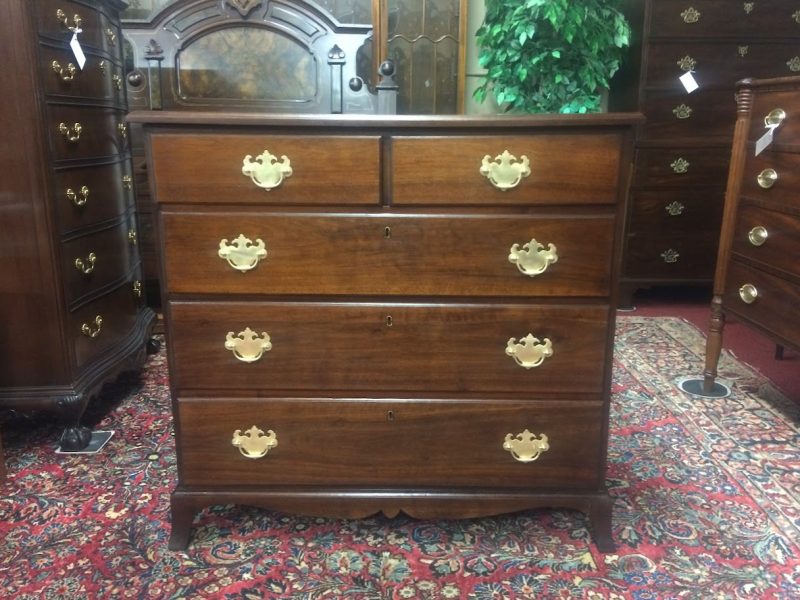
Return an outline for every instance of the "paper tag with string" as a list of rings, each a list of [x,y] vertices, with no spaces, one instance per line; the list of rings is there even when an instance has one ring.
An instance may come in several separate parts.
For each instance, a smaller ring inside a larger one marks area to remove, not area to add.
[[[79,69],[83,70],[82,69],[86,62],[86,58],[79,41],[78,40],[78,33],[82,33],[82,29],[76,28],[72,29],[73,33],[71,40],[69,44],[77,62]]]
[[[773,142],[774,132],[779,124],[766,125],[767,131],[756,141],[755,148],[755,156],[757,156],[761,153]]]
[[[699,88],[699,85],[695,79],[692,72],[689,71],[679,77],[680,82],[682,83],[688,94],[694,91]]]

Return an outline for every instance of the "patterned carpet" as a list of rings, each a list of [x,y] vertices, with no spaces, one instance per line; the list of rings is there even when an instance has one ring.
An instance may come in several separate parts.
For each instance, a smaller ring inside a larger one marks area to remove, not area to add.
[[[164,353],[151,357],[142,379],[123,382],[92,407],[101,428],[115,430],[115,435],[99,455],[65,456],[53,453],[59,431],[53,423],[15,419],[3,425],[10,479],[0,490],[0,597],[17,599],[136,598],[274,598],[423,599],[622,598],[800,599],[800,410],[751,369],[724,355],[720,373],[734,387],[730,398],[713,400],[689,397],[674,386],[681,377],[702,371],[703,335],[680,319],[624,316],[618,320],[608,479],[614,501],[614,534],[619,546],[615,554],[601,555],[591,543],[583,514],[570,511],[537,511],[480,520],[424,522],[405,518],[344,521],[287,516],[249,508],[221,506],[202,512],[195,521],[194,540],[187,552],[168,552],[168,498],[176,479]]]

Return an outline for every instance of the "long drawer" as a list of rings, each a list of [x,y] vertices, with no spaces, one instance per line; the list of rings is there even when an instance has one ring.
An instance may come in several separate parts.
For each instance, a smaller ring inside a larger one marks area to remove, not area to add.
[[[768,35],[775,37],[796,37],[798,30],[798,24],[793,14],[798,9],[793,3],[732,2],[728,0],[659,0],[652,3],[651,28],[651,37],[657,36],[687,38],[710,39],[728,36],[733,37],[750,36],[757,37]]]
[[[604,411],[601,400],[576,402],[505,402],[430,400],[421,401],[302,399],[293,398],[264,400],[179,398],[176,424],[181,432],[179,449],[182,485],[317,485],[395,487],[400,486],[456,487],[493,486],[504,488],[584,488],[602,485]]]
[[[569,306],[514,304],[477,305],[389,303],[173,302],[169,305],[171,368],[175,390],[208,389],[230,391],[331,390],[407,392],[504,392],[528,398],[532,390],[570,393],[602,391],[610,307],[606,305],[577,305]]]
[[[337,214],[166,212],[161,215],[167,287],[174,293],[323,294],[474,296],[608,296],[610,289],[608,257],[612,255],[614,215],[542,216],[527,214],[505,215]]]
[[[724,181],[729,167],[730,149],[722,146],[695,146],[693,147],[656,148],[641,149],[637,151],[636,170],[634,177],[634,186],[648,186],[681,187],[692,190],[709,185],[719,186],[720,182]]]

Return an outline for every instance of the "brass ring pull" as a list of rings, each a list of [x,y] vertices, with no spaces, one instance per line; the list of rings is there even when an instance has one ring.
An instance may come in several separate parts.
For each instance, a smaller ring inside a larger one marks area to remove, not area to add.
[[[92,339],[97,338],[101,331],[103,323],[103,318],[99,315],[97,315],[94,320],[94,327],[88,323],[83,323],[81,326],[81,333],[86,336],[92,338]]]
[[[226,260],[231,267],[241,272],[245,272],[255,268],[261,259],[265,258],[268,254],[262,239],[257,238],[255,244],[248,238],[241,234],[229,244],[227,239],[222,239],[219,244],[218,256]]]
[[[54,60],[51,64],[53,70],[63,82],[71,82],[74,78],[77,72],[77,67],[72,63],[68,63],[66,67],[62,67],[58,61]]]
[[[748,239],[750,243],[754,246],[762,246],[766,241],[768,237],[768,232],[765,227],[761,226],[754,226],[748,233]]]
[[[279,163],[277,157],[271,154],[267,149],[262,154],[258,155],[254,160],[251,155],[246,155],[243,160],[242,174],[249,177],[254,184],[263,189],[269,191],[281,185],[284,179],[290,177],[293,173],[290,160],[286,155],[281,155],[281,160]]]
[[[137,280],[132,283],[132,290],[135,297],[140,298],[142,295],[142,285],[141,281]]]
[[[545,452],[549,449],[549,440],[547,435],[543,433],[538,437],[526,429],[523,432],[515,436],[510,433],[506,435],[502,448],[511,453],[514,459],[520,462],[526,463],[535,461]]]
[[[235,336],[233,331],[228,331],[224,345],[225,349],[230,350],[238,360],[247,363],[251,363],[260,359],[264,352],[270,351],[272,347],[270,336],[266,332],[262,332],[260,337],[252,330],[248,326],[244,330]]]
[[[770,111],[766,117],[765,115],[764,122],[766,127],[776,127],[780,125],[786,118],[786,114],[784,110],[780,108],[777,108]]]
[[[67,200],[73,203],[74,206],[78,207],[82,207],[88,202],[89,188],[83,185],[77,193],[71,188],[67,188],[65,192]]]
[[[523,155],[518,159],[509,153],[507,149],[503,153],[495,157],[493,162],[490,155],[485,155],[482,160],[480,170],[481,175],[487,178],[494,187],[502,191],[514,188],[518,185],[522,178],[530,176],[530,162],[527,156]]]
[[[769,168],[763,170],[758,174],[757,179],[758,184],[761,188],[766,189],[772,188],[778,178],[777,172],[773,168]]]
[[[241,454],[247,458],[254,459],[261,458],[278,445],[277,436],[273,430],[268,430],[266,434],[255,425],[243,433],[239,429],[235,430],[232,440],[232,445],[238,448]]]
[[[94,252],[90,252],[85,259],[79,258],[74,259],[74,265],[76,269],[85,275],[92,273],[95,267],[97,257]]]
[[[536,276],[544,272],[549,266],[558,261],[557,250],[554,244],[550,243],[546,251],[543,245],[534,238],[529,242],[525,243],[520,250],[519,244],[513,244],[509,252],[508,259],[510,263],[515,264],[520,272],[530,277]]]
[[[529,333],[526,337],[522,338],[518,344],[516,338],[509,338],[505,351],[506,355],[512,357],[518,365],[526,369],[530,369],[541,365],[545,359],[553,355],[552,343],[548,337],[541,341]]]
[[[748,283],[740,287],[739,291],[739,295],[742,301],[747,304],[753,304],[756,300],[758,296],[758,292],[757,288],[753,285]]]
[[[82,126],[79,122],[75,122],[71,127],[67,125],[62,121],[58,126],[58,130],[67,141],[71,143],[76,143],[79,141],[82,131]]]
[[[77,13],[73,15],[72,19],[73,23],[73,26],[69,26],[69,19],[66,14],[61,8],[56,11],[56,19],[66,28],[73,32],[76,32],[76,30],[80,29],[82,22],[82,18]]]
[[[105,33],[106,37],[108,41],[111,46],[115,46],[116,44],[116,33],[112,30],[110,28],[106,28]]]

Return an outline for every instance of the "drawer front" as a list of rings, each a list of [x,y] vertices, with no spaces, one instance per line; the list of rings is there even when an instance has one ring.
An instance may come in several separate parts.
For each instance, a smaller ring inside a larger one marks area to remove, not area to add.
[[[732,2],[728,0],[659,0],[651,3],[651,36],[686,37],[704,39],[729,36],[782,37],[796,37],[800,31],[794,14],[798,6],[789,3],[745,2]]]
[[[632,195],[632,211],[628,231],[647,234],[651,232],[674,233],[686,232],[704,236],[710,231],[719,229],[724,201],[724,189],[696,192],[681,190],[638,191]]]
[[[243,203],[263,205],[330,204],[345,205],[378,204],[380,195],[380,141],[378,137],[238,135],[152,134],[151,147],[154,183],[159,203],[177,203],[181,202],[222,204]],[[273,165],[269,172],[259,173],[254,171],[259,164]],[[267,151],[276,159],[260,158]]]
[[[383,215],[247,213],[236,214],[165,212],[163,218],[165,268],[168,287],[173,293],[320,294],[475,296],[605,296],[609,295],[614,220],[612,216],[585,216],[553,217],[526,215],[501,216],[437,215]]]
[[[142,302],[141,297],[135,290],[133,281],[127,281],[113,291],[71,312],[69,316],[69,332],[72,338],[76,364],[79,369],[93,361],[105,351],[110,350],[129,334],[136,322],[138,309]],[[98,316],[101,321],[98,326]],[[139,277],[138,271],[134,276]]]
[[[794,140],[800,139],[800,101],[798,101],[798,93],[797,89],[790,90],[762,92],[756,91],[751,112],[751,123],[748,139],[754,142],[767,132],[764,120],[776,109],[782,110],[785,114],[784,119],[774,133],[774,140],[776,145],[782,142],[790,143]]]
[[[116,109],[62,105],[49,105],[47,120],[54,160],[86,159],[111,156],[125,152],[128,144],[127,127],[124,117],[124,111]]]
[[[680,147],[661,149],[646,149],[638,151],[634,179],[634,185],[641,186],[680,187],[690,192],[702,187],[718,186],[726,181],[730,158],[730,146],[712,146],[710,147]]]
[[[751,260],[755,260],[794,275],[800,277],[800,266],[797,261],[797,248],[800,248],[800,214],[790,214],[772,211],[743,201],[739,205],[735,230],[732,246],[732,251]]]
[[[586,488],[601,485],[604,459],[603,425],[605,418],[601,400],[579,402],[391,401],[369,400],[358,401],[299,399],[259,400],[180,398],[177,419],[180,435],[178,444],[182,485],[316,485],[396,487],[401,486],[539,488]],[[502,446],[510,433],[512,447],[520,458],[537,458],[523,463]],[[513,443],[526,429],[533,435],[524,437],[525,449],[513,447]],[[278,445],[253,442],[259,435],[255,426]],[[547,449],[537,454],[544,433]],[[266,455],[253,459],[261,453],[267,447]],[[235,434],[239,445],[232,444]]]
[[[607,306],[563,306],[516,304],[490,305],[468,305],[341,303],[170,302],[172,378],[176,389],[304,390],[313,389],[366,391],[501,392],[528,394],[532,391],[575,392],[598,392],[602,390],[609,310]],[[245,345],[234,338],[250,338],[247,327],[261,340],[266,332],[272,348],[264,351],[258,340]]]
[[[616,202],[620,167],[621,136],[611,134],[568,134],[531,136],[437,137],[397,137],[392,140],[392,201],[394,205],[415,204],[497,205],[562,204],[608,204]],[[524,158],[528,159],[529,175],[519,175]],[[510,185],[519,178],[515,188],[501,189],[491,182],[492,177],[502,186]],[[500,158],[506,150],[512,156],[505,159]],[[491,174],[508,171],[511,176]]]
[[[36,0],[33,4],[36,10],[37,20],[37,28],[40,34],[49,38],[63,42],[66,48],[73,35],[72,29],[79,26],[81,31],[78,35],[78,40],[82,46],[90,47],[114,54],[119,52],[121,41],[120,33],[116,22],[95,8],[96,3],[87,3],[68,0]]]
[[[725,290],[722,307],[756,323],[779,338],[789,340],[796,344],[800,343],[800,311],[796,310],[800,302],[800,286],[775,276],[763,272],[759,269],[731,261],[727,273]],[[753,302],[749,304],[742,300],[739,289],[748,284],[757,289],[757,296]]]
[[[123,74],[122,68],[104,56],[86,51],[86,62],[83,69],[78,68],[77,62],[69,48],[64,48],[42,45],[40,49],[40,69],[45,93],[51,96],[76,97],[106,100],[122,105],[125,101]]]
[[[702,89],[710,87],[717,88],[724,87],[732,90],[737,80],[757,74],[761,78],[788,76],[795,74],[792,70],[795,57],[799,56],[797,43],[777,44],[745,40],[738,42],[708,43],[687,41],[650,44],[647,59],[648,63],[646,86],[650,88],[667,89],[686,92],[678,78],[685,73],[687,68],[693,68],[694,77]]]
[[[62,246],[62,271],[64,275],[64,285],[68,303],[71,305],[127,276],[133,265],[132,248],[127,236],[131,226],[127,221],[91,234],[64,242]]]
[[[788,207],[800,208],[800,198],[797,193],[800,188],[800,154],[780,152],[764,152],[758,156],[754,156],[754,149],[751,144],[745,151],[747,156],[742,181],[741,194],[746,197],[759,200],[773,204]]]
[[[673,140],[683,138],[699,138],[705,140],[712,138],[725,138],[729,145],[733,135],[736,118],[736,105],[734,91],[727,90],[699,89],[690,95],[684,93],[672,94],[647,93],[643,110],[648,118],[642,129],[643,139],[656,141]]]
[[[629,234],[624,271],[626,277],[646,279],[686,279],[711,280],[716,262],[719,234],[719,230],[715,229],[702,233],[691,231],[655,232],[651,231],[633,232]]]
[[[132,201],[132,185],[130,181],[130,167],[126,161],[96,166],[63,168],[55,170],[55,202],[58,218],[58,228],[62,235],[98,222],[113,218],[125,211]]]

